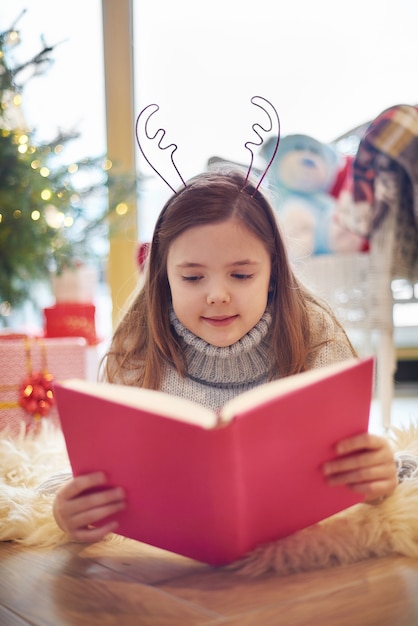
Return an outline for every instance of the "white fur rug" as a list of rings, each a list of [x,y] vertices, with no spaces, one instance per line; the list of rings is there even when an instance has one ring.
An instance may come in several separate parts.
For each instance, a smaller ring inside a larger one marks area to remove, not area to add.
[[[360,504],[286,538],[258,548],[241,560],[226,568],[250,576],[258,576],[270,570],[282,575],[351,563],[369,558],[397,554],[418,558],[418,424],[405,430],[394,430],[391,439],[396,454],[401,464],[401,482],[393,495],[376,504]],[[49,481],[51,475],[63,472],[68,472],[69,464],[62,435],[59,430],[46,422],[38,435],[11,437],[5,432],[0,432],[0,541],[15,541],[28,546],[52,546],[70,540],[56,525],[52,515],[52,505],[57,481]]]

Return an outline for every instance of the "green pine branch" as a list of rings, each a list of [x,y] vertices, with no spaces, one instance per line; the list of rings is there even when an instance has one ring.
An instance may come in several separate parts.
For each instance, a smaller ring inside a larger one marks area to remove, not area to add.
[[[29,60],[12,67],[8,59],[10,29],[0,34],[0,287],[0,318],[5,324],[1,311],[5,304],[15,309],[28,300],[36,304],[38,284],[49,280],[51,273],[94,259],[99,260],[106,252],[109,233],[118,229],[121,223],[126,227],[126,216],[120,217],[116,209],[120,202],[135,203],[138,182],[135,176],[119,176],[104,168],[105,156],[83,159],[76,163],[65,164],[56,153],[78,135],[73,132],[60,132],[49,144],[37,143],[32,132],[25,132],[20,128],[10,129],[3,123],[11,92],[23,92],[24,85],[17,85],[17,79],[23,71],[31,67],[37,70],[50,62],[54,47],[45,46]]]

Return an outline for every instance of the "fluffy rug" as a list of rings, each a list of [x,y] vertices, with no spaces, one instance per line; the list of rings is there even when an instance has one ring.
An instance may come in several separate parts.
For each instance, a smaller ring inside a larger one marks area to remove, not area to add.
[[[258,548],[227,568],[249,576],[257,576],[272,570],[281,575],[351,563],[369,558],[396,554],[418,558],[418,424],[403,430],[394,430],[390,436],[398,463],[400,482],[394,494],[376,504],[359,504],[289,537]],[[68,473],[69,464],[62,435],[58,429],[46,422],[37,435],[25,435],[23,431],[19,436],[11,437],[5,432],[0,432],[0,541],[15,541],[28,546],[51,546],[68,541],[68,537],[56,526],[52,514],[52,503],[57,486]]]

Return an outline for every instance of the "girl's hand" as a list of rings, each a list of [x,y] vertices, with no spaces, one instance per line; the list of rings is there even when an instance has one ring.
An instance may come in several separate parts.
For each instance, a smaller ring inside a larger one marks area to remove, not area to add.
[[[367,433],[340,441],[336,446],[337,458],[324,464],[323,469],[329,485],[347,485],[354,491],[365,494],[365,501],[371,501],[380,497],[390,495],[395,489],[397,485],[397,471],[392,450],[386,438]]]
[[[114,488],[107,487],[105,475],[101,472],[96,472],[74,478],[63,485],[58,491],[53,504],[53,512],[56,522],[60,528],[69,534],[74,540],[82,542],[93,542],[101,540],[107,534],[115,531],[118,525],[116,521],[110,521],[97,526],[103,519],[125,508],[126,504],[124,492],[120,487]],[[102,489],[92,492],[85,491],[98,487]]]

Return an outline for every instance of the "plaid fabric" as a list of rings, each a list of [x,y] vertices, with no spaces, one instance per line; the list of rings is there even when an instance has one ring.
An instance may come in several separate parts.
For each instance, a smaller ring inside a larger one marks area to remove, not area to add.
[[[413,222],[418,233],[418,107],[406,105],[397,105],[382,112],[369,126],[360,143],[353,165],[353,196],[355,202],[366,202],[370,204],[372,212],[369,235],[377,228],[384,217],[389,207],[390,197],[379,198],[375,197],[374,182],[377,173],[381,171],[397,171],[401,179],[402,189],[402,210],[410,212],[413,216]]]

